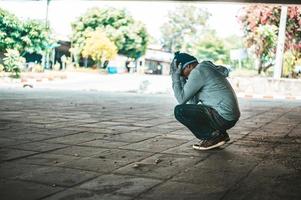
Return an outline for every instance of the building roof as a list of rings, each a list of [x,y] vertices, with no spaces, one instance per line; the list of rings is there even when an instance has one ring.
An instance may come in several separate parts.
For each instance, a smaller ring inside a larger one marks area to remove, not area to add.
[[[144,57],[145,57],[145,59],[153,60],[157,61],[166,62],[171,62],[172,58],[173,58],[173,54],[169,52],[167,52],[161,49],[156,49],[148,48]]]

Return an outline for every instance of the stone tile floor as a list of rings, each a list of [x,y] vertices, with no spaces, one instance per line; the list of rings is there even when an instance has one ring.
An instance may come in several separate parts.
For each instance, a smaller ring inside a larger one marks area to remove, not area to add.
[[[154,200],[163,199],[182,200],[207,199],[205,200],[264,199],[301,199],[301,101],[275,101],[239,99],[242,115],[241,119],[234,128],[229,131],[231,142],[219,149],[203,152],[193,150],[191,146],[196,140],[187,129],[175,121],[172,108],[177,104],[172,96],[162,95],[146,95],[130,93],[88,92],[72,91],[0,89],[0,200],[76,200],[80,199],[95,200],[143,200]]]

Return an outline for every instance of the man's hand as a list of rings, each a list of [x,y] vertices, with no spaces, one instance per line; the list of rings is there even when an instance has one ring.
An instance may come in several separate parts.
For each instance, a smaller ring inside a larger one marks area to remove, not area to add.
[[[175,59],[174,58],[170,66],[170,74],[172,75],[176,73],[176,74],[180,75],[181,71],[181,63],[179,63],[178,67],[177,64],[177,60]]]
[[[174,58],[171,63],[170,68],[170,73],[171,75],[175,72],[177,68],[176,63],[176,59]]]
[[[180,76],[182,68],[182,64],[180,62],[176,69],[175,73],[179,74]]]
[[[181,82],[181,64],[179,64],[178,67],[173,67],[176,65],[171,66],[172,68],[171,67],[172,71],[170,72],[172,72],[171,76],[172,80],[172,82]]]

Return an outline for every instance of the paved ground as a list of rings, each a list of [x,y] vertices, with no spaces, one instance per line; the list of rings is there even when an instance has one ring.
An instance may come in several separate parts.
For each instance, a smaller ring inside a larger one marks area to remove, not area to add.
[[[164,199],[180,200],[221,199],[225,200],[248,199],[301,199],[301,101],[278,101],[240,100],[242,116],[236,127],[229,131],[232,141],[221,149],[205,152],[199,152],[192,149],[191,145],[196,141],[186,128],[177,123],[173,117],[173,107],[175,103],[173,97],[165,95],[141,95],[124,93],[47,91],[33,89],[13,90],[0,89],[0,200],[32,200],[36,199],[51,200],[62,200],[85,199],[91,200]]]

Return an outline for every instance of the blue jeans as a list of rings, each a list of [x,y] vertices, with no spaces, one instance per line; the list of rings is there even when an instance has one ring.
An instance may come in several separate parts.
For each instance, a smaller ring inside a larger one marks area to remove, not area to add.
[[[213,132],[218,131],[223,134],[225,134],[227,129],[229,129],[233,127],[237,121],[229,121],[220,116],[216,110],[208,106],[200,104],[194,105],[196,104],[183,104],[175,106],[174,113],[176,119],[181,123],[187,127],[197,138],[202,140],[211,138]]]

